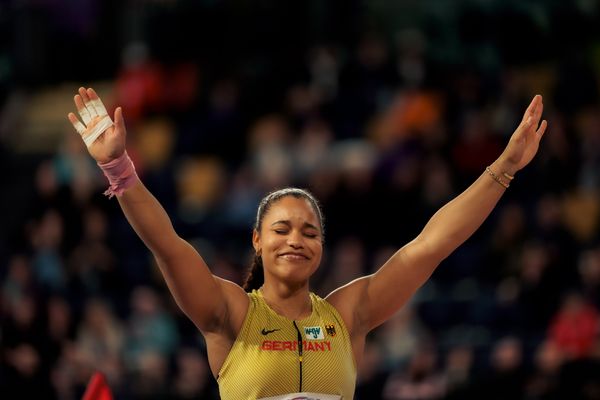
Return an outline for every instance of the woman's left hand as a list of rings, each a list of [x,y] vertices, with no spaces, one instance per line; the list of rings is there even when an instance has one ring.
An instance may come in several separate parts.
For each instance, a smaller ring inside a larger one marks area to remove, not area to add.
[[[520,124],[512,135],[507,146],[501,156],[509,173],[513,174],[528,165],[538,151],[540,141],[547,127],[547,121],[543,120],[540,125],[540,120],[543,109],[542,95],[536,95],[527,109]]]

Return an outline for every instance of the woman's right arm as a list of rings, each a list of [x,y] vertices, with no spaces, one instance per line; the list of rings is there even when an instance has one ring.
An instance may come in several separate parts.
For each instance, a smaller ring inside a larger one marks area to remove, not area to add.
[[[177,235],[166,212],[155,198],[139,180],[117,199],[129,223],[153,254],[168,286],[178,305],[191,320],[205,333],[219,331],[226,326],[229,319],[229,309],[236,309],[236,304],[248,299],[239,286],[214,276],[198,252],[187,242]]]
[[[240,325],[248,303],[247,296],[241,288],[233,283],[214,276],[198,252],[188,243],[177,235],[167,214],[155,197],[150,193],[135,175],[124,191],[117,191],[118,201],[127,219],[133,228],[155,257],[167,284],[178,305],[200,330],[206,333],[218,333]],[[126,131],[121,108],[116,108],[114,116],[114,125],[105,130],[92,144],[88,143],[88,151],[100,165],[119,159],[125,155],[125,145]],[[97,108],[103,107],[96,93],[91,89],[80,88],[74,100],[80,115],[95,104]],[[84,137],[101,121],[102,115],[83,118],[86,125],[81,124],[72,112],[68,117],[78,132]]]

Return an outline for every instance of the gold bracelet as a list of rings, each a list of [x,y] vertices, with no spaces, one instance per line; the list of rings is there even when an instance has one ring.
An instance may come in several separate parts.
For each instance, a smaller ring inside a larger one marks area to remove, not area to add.
[[[509,188],[509,183],[504,182],[504,181],[491,170],[489,166],[488,165],[485,169],[485,170],[494,180],[495,181],[506,189]]]
[[[515,177],[511,175],[506,172],[503,172],[503,176],[510,180],[511,182],[514,178]]]

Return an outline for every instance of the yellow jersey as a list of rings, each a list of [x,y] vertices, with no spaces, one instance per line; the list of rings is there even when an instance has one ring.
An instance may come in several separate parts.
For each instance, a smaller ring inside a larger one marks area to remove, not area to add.
[[[342,319],[336,309],[325,300],[310,292],[312,307],[311,315],[301,320],[294,321],[278,314],[267,305],[260,291],[255,290],[248,294],[250,302],[248,311],[239,334],[222,366],[217,379],[222,400],[253,400],[277,396],[294,393],[301,394],[307,393],[335,395],[344,400],[353,399],[356,379],[356,367],[349,334]],[[317,396],[291,396],[295,398],[320,398]]]

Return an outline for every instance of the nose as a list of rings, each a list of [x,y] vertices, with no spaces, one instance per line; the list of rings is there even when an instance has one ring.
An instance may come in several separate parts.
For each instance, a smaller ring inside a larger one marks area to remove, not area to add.
[[[299,249],[303,247],[302,234],[299,232],[293,231],[288,237],[288,238],[287,242],[289,246],[295,249]]]

